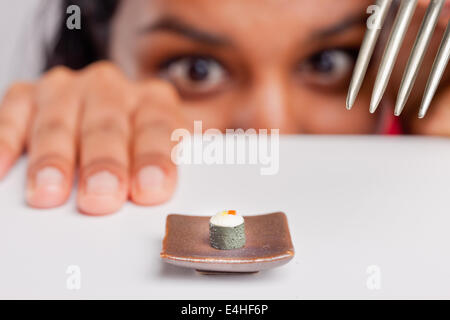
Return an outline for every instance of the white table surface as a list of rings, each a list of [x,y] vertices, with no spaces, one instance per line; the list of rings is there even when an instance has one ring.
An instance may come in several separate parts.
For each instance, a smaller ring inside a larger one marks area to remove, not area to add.
[[[0,298],[70,298],[207,299],[394,298],[450,298],[450,140],[424,138],[324,137],[290,137],[281,139],[280,174],[273,176],[261,176],[256,166],[186,166],[181,168],[179,187],[173,200],[162,206],[151,208],[138,207],[129,203],[118,213],[108,217],[96,218],[81,215],[74,209],[74,196],[66,206],[51,210],[33,210],[25,206],[23,196],[26,159],[22,159],[20,163],[0,186]],[[283,267],[252,275],[218,276],[202,276],[193,271],[164,264],[159,257],[167,214],[172,212],[205,215],[229,208],[252,214],[282,210],[287,213],[296,252],[295,258]],[[66,288],[67,267],[76,264],[81,270],[81,290],[70,290]],[[366,269],[374,264],[381,272],[381,289],[371,291],[366,284],[369,276]]]

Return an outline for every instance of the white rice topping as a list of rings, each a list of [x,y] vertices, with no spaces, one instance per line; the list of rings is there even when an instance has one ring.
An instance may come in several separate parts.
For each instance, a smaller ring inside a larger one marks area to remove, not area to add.
[[[211,224],[222,227],[228,227],[232,228],[242,224],[243,222],[244,224],[244,219],[241,215],[235,214],[237,215],[225,214],[222,212],[218,212],[215,216],[211,217],[210,222]]]

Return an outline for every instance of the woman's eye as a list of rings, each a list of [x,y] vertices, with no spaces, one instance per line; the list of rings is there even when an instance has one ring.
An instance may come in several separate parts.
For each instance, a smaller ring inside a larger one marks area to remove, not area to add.
[[[187,95],[201,95],[216,92],[222,88],[225,84],[227,79],[227,72],[221,64],[212,58],[204,57],[183,57],[179,58],[173,59],[170,62],[166,63],[162,70],[162,76],[173,83],[182,94]]]
[[[334,49],[330,50],[325,50],[312,56],[305,62],[301,64],[300,71],[302,74],[302,78],[306,80],[310,84],[322,86],[333,86],[340,85],[345,82],[346,79],[349,78],[357,57],[357,49]]]

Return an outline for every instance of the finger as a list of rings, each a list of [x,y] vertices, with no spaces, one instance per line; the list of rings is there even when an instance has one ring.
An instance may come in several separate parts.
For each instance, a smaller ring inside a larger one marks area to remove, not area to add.
[[[9,170],[23,151],[26,139],[27,129],[31,120],[33,109],[33,97],[34,85],[26,83],[19,83],[9,89],[4,98],[1,104],[0,111],[0,179],[4,177]]]
[[[29,138],[29,163],[27,179],[26,198],[28,204],[33,207],[42,208],[49,208],[61,205],[68,199],[73,183],[74,172],[76,159],[76,141],[77,127],[81,102],[78,93],[73,89],[74,73],[68,69],[58,68],[46,75],[37,86],[36,94],[37,112]]]
[[[109,214],[119,210],[128,197],[129,146],[129,119],[124,107],[127,102],[127,95],[121,82],[115,79],[118,75],[109,71],[102,71],[100,78],[96,77],[100,84],[91,87],[87,98],[81,125],[80,158],[80,181],[78,189],[78,206],[80,211],[86,214],[95,215]]]
[[[171,151],[175,143],[171,141],[171,132],[182,125],[182,118],[177,108],[177,102],[175,90],[169,85],[162,82],[145,84],[143,89],[145,93],[139,102],[133,118],[132,164],[132,170],[131,199],[136,203],[142,205],[156,205],[164,202],[171,198],[176,186],[177,176],[177,170],[175,165],[171,160]]]
[[[98,105],[100,106],[86,108],[85,113],[85,119],[83,119],[80,152],[80,182],[78,190],[78,206],[82,213],[96,215],[100,215],[112,213],[120,209],[120,208],[126,200],[128,195],[128,172],[129,168],[128,153],[129,126],[127,116],[119,108],[112,108],[106,105]]]

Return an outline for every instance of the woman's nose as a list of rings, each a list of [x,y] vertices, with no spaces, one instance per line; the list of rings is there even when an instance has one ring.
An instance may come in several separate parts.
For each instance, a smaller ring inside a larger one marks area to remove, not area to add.
[[[287,134],[290,133],[298,133],[298,126],[291,115],[291,111],[288,94],[288,89],[282,80],[273,76],[269,76],[254,83],[246,92],[242,100],[242,103],[235,116],[233,125],[235,128],[250,129],[279,129],[281,133]]]

